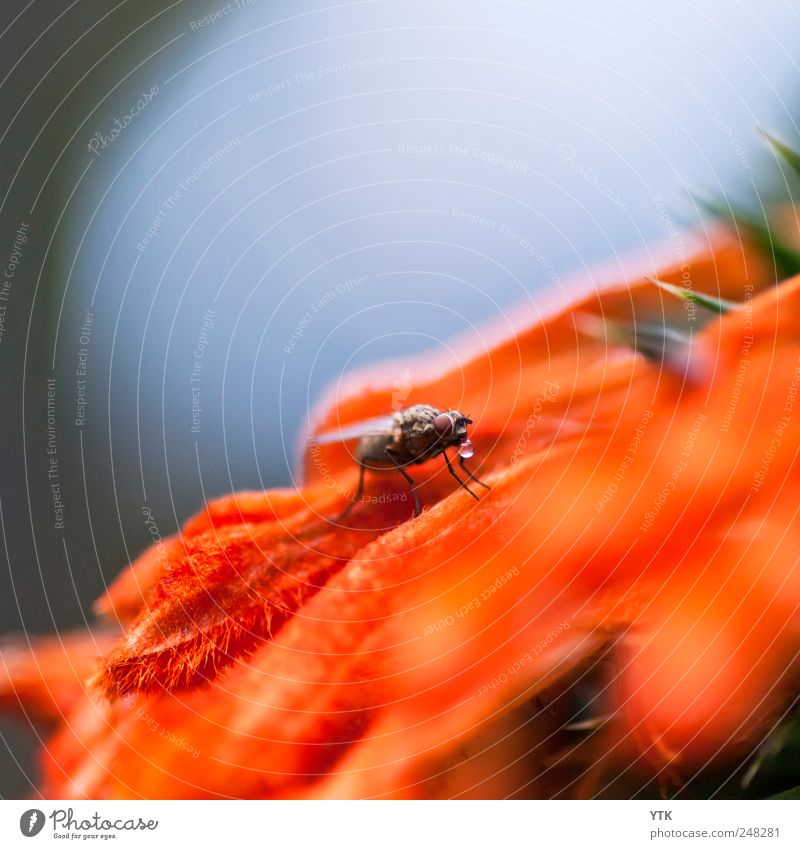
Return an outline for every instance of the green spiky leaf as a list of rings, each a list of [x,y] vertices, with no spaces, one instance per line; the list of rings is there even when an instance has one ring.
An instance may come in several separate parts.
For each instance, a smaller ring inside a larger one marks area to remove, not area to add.
[[[800,787],[794,787],[794,788],[772,796],[768,798],[775,800],[800,800]]]
[[[777,279],[782,279],[800,273],[800,253],[782,242],[770,228],[749,213],[737,207],[711,200],[699,199],[698,203],[714,216],[727,221],[739,232],[750,238],[764,253],[773,257]]]
[[[797,785],[800,777],[800,706],[796,701],[794,708],[769,734],[762,742],[741,779],[741,790],[750,798],[800,798],[800,789]]]
[[[761,130],[762,135],[773,149],[777,153],[781,156],[792,169],[800,176],[800,154],[790,146],[779,140],[765,130]]]
[[[667,292],[683,300],[694,303],[716,314],[724,314],[738,309],[739,305],[731,301],[688,289],[671,283],[654,278],[646,277],[645,279]]]

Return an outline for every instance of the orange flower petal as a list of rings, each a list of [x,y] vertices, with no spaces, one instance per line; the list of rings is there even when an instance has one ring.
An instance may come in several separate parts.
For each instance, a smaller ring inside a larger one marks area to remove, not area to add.
[[[0,639],[0,708],[22,712],[29,718],[51,721],[61,718],[85,697],[85,681],[94,671],[99,659],[118,638],[117,628],[109,627],[88,632],[74,632],[63,638],[59,634],[33,637],[11,636]]]
[[[482,353],[458,348],[458,360],[414,361],[408,403],[455,405],[475,418],[476,459],[492,491],[476,502],[455,485],[440,462],[418,467],[425,512],[412,522],[403,479],[390,474],[369,475],[366,503],[339,530],[324,519],[343,508],[356,481],[348,446],[326,446],[306,462],[310,484],[299,493],[248,493],[216,501],[161,552],[145,556],[111,591],[102,609],[131,619],[126,638],[106,659],[100,681],[118,701],[82,699],[47,751],[45,793],[58,797],[213,796],[401,796],[515,792],[526,773],[510,766],[508,740],[533,696],[558,693],[563,700],[615,647],[625,693],[607,687],[605,707],[625,712],[596,754],[636,742],[676,761],[701,727],[716,741],[732,732],[702,680],[727,650],[732,661],[720,672],[722,704],[737,696],[736,679],[750,662],[759,681],[777,684],[793,638],[788,629],[774,652],[763,627],[749,643],[736,604],[749,580],[758,581],[757,601],[786,622],[798,589],[787,553],[795,543],[793,515],[772,509],[784,486],[795,482],[794,446],[800,436],[793,418],[782,430],[786,450],[772,450],[766,472],[761,467],[797,367],[795,282],[755,297],[751,308],[712,322],[696,338],[702,381],[690,386],[660,365],[577,334],[573,313],[555,298],[529,326],[515,328],[511,338],[492,337]],[[736,244],[721,238],[706,252],[655,276],[681,283],[688,271],[694,288],[736,299],[769,281],[766,265]],[[650,284],[591,282],[569,293],[581,311],[624,320],[660,319],[685,307]],[[314,421],[319,430],[388,412],[395,389],[389,365],[376,374],[356,376]],[[540,710],[531,716],[529,742],[547,770],[558,761],[559,732]],[[730,589],[717,596],[706,570],[754,555],[748,569],[730,571]],[[698,653],[697,673],[682,676],[692,616],[708,653]],[[745,549],[734,537],[751,518],[766,522],[760,544]],[[765,568],[771,534],[788,540],[773,568]],[[664,708],[676,686],[686,716]],[[767,714],[751,700],[737,717]],[[787,593],[780,607],[773,602],[779,586]],[[758,345],[741,353],[751,331]]]
[[[358,524],[352,527],[332,524],[293,497],[285,519],[271,513],[276,503],[271,501],[264,520],[233,524],[242,504],[241,499],[211,506],[205,515],[187,524],[187,533],[171,547],[168,564],[151,593],[147,606],[128,628],[124,639],[106,658],[95,684],[112,697],[140,691],[191,686],[210,681],[227,665],[248,655],[266,639],[271,638],[367,541],[408,516],[409,505],[389,499],[378,510],[357,511]],[[256,500],[249,504],[252,519],[265,507]],[[324,500],[322,509],[332,507]]]

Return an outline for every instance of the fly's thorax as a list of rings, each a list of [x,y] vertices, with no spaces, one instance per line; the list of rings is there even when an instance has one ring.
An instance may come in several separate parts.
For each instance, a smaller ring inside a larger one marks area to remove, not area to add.
[[[428,405],[418,404],[399,411],[393,414],[395,438],[392,449],[402,463],[410,463],[421,462],[433,455],[438,439],[433,423],[440,411],[435,407]]]
[[[416,404],[395,412],[392,417],[396,427],[402,430],[407,430],[410,428],[420,431],[425,430],[433,426],[433,422],[436,417],[441,411],[434,406],[422,404]]]

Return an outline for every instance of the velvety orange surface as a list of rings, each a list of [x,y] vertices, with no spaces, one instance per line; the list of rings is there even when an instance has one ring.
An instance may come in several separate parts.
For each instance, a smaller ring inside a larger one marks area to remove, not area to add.
[[[742,303],[741,310],[694,325],[685,369],[672,368],[577,330],[586,313],[637,326],[673,320],[688,308],[627,270],[600,285],[592,279],[515,313],[515,323],[437,357],[392,364],[347,377],[317,410],[310,429],[318,431],[387,413],[396,405],[400,370],[407,368],[402,406],[420,402],[461,409],[473,418],[474,468],[492,489],[477,501],[457,488],[440,458],[414,470],[425,510],[417,519],[400,474],[368,474],[366,496],[342,526],[328,520],[345,506],[357,483],[351,444],[322,446],[305,455],[303,488],[231,495],[211,503],[173,539],[144,553],[96,605],[105,622],[95,649],[85,634],[4,647],[2,701],[51,719],[57,727],[42,752],[46,797],[394,797],[622,795],[653,780],[671,792],[698,771],[748,752],[796,694],[800,588],[797,500],[800,436],[800,280],[772,284],[768,266],[754,252],[719,235],[684,266],[657,270],[660,278],[701,289]]]

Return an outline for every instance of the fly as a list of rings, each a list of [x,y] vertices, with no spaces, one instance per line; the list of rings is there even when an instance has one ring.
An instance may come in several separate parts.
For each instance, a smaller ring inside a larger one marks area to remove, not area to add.
[[[468,437],[467,426],[474,422],[457,410],[442,411],[430,405],[418,404],[398,411],[391,415],[361,422],[311,438],[310,444],[321,444],[358,439],[354,454],[359,464],[359,480],[356,493],[344,511],[332,520],[341,521],[363,497],[365,471],[396,468],[408,482],[414,501],[416,517],[420,514],[421,508],[414,482],[407,470],[408,466],[423,463],[439,455],[443,455],[449,472],[470,495],[477,500],[478,496],[456,472],[447,453],[448,448],[457,448],[460,468],[471,481],[488,490],[489,486],[480,481],[465,465],[465,460],[473,456],[475,447]]]

